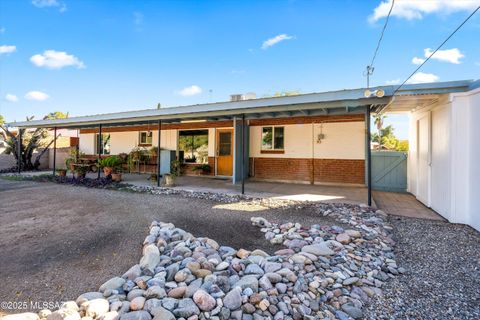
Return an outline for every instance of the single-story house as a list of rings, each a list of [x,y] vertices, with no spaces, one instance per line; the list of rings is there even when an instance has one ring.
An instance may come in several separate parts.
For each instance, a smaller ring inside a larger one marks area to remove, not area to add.
[[[82,152],[93,155],[129,153],[132,149],[158,147],[175,153],[175,158],[183,162],[188,171],[194,167],[209,164],[211,176],[231,177],[233,183],[247,179],[316,184],[365,185],[371,189],[371,172],[369,168],[370,142],[369,134],[370,112],[408,112],[411,116],[410,152],[408,158],[408,190],[426,205],[432,208],[451,221],[469,224],[480,230],[480,215],[477,209],[480,205],[480,169],[474,165],[480,153],[474,145],[475,137],[480,137],[480,127],[475,125],[480,119],[480,81],[465,80],[450,82],[406,85],[397,90],[396,86],[375,87],[366,92],[365,88],[257,99],[238,99],[237,95],[233,101],[75,117],[65,119],[18,122],[9,124],[21,128],[38,127],[78,129],[79,134],[79,147]],[[152,173],[159,168],[153,163]]]

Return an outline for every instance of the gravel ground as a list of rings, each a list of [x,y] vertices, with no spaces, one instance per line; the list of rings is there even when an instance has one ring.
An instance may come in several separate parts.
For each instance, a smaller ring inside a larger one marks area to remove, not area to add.
[[[200,199],[185,198],[178,196],[162,196],[43,183],[10,181],[0,179],[0,272],[1,278],[0,301],[29,302],[52,302],[74,300],[82,293],[97,290],[99,285],[114,276],[121,275],[140,260],[142,243],[153,220],[169,222],[197,236],[207,236],[224,245],[252,250],[258,248],[272,253],[282,247],[272,245],[264,239],[264,234],[250,223],[251,216],[262,216],[273,222],[283,223],[293,221],[306,225],[317,224],[334,224],[334,219],[321,217],[312,210],[270,209],[264,207],[238,204],[223,204]],[[10,313],[24,310],[1,310]]]
[[[365,311],[367,319],[480,319],[480,234],[469,226],[452,224],[445,222],[407,218],[391,217],[391,223],[394,228],[397,243],[396,250],[396,260],[399,265],[407,268],[407,273],[387,282],[384,288],[384,296],[372,302]]]
[[[120,274],[139,261],[141,244],[152,220],[171,222],[197,236],[207,236],[223,244],[238,248],[252,249],[259,248],[271,253],[277,249],[268,243],[259,229],[250,224],[251,216],[262,216],[273,222],[299,222],[305,225],[314,224],[339,224],[328,218],[320,217],[311,210],[275,209],[239,204],[221,204],[207,200],[187,198],[179,196],[160,196],[67,186],[45,183],[7,181],[0,179],[0,275],[2,283],[0,287],[0,301],[63,301],[75,298],[81,293],[97,289],[99,284],[112,277]],[[366,319],[480,319],[480,234],[468,226],[450,224],[445,222],[392,217],[391,222],[395,232],[396,248],[396,260],[399,266],[406,268],[408,272],[387,282],[384,288],[384,296],[376,299],[364,309]],[[25,310],[0,310],[0,313],[24,312]]]

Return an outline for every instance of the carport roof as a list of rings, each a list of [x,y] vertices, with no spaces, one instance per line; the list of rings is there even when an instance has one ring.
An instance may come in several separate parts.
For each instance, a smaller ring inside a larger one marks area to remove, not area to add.
[[[184,120],[192,120],[199,119],[212,121],[230,119],[234,116],[245,114],[247,119],[318,115],[354,113],[363,113],[367,106],[374,109],[383,107],[389,103],[398,86],[381,86],[370,89],[381,89],[385,91],[385,95],[381,98],[364,96],[365,88],[351,89],[287,96],[236,101],[220,102],[194,105],[111,113],[52,120],[40,120],[8,123],[10,127],[28,128],[33,127],[83,128],[97,126],[101,124],[105,126],[122,126],[149,123],[159,120],[166,122],[178,122]],[[458,81],[404,85],[395,95],[420,95],[439,94],[468,91],[478,81],[468,80]]]

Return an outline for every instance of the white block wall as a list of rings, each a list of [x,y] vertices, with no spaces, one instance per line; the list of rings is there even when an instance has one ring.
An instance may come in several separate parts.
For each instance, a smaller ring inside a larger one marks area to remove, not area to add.
[[[345,122],[317,124],[304,124],[278,125],[284,128],[284,154],[275,154],[261,153],[262,133],[262,126],[250,126],[250,157],[257,157],[292,158],[306,158],[335,159],[365,159],[365,125],[363,121],[357,122]],[[320,132],[324,134],[325,138],[318,144],[317,137]]]

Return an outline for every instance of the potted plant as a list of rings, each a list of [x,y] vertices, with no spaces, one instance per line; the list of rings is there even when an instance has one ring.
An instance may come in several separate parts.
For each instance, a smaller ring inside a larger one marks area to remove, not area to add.
[[[58,169],[56,170],[59,176],[61,177],[65,177],[67,173],[67,170],[65,169]]]
[[[111,156],[101,159],[99,159],[98,163],[101,168],[103,168],[104,175],[107,177],[112,175],[112,174],[116,168],[120,167],[123,163],[122,159],[118,156]]]
[[[87,173],[89,169],[87,166],[81,165],[75,165],[74,171],[75,175],[76,178],[80,180],[85,178],[86,174]]]
[[[123,165],[124,161],[120,158],[119,157],[120,161],[113,167],[112,178],[112,180],[116,182],[120,182],[122,181]]]
[[[76,164],[79,163],[79,158],[85,155],[82,151],[81,153],[77,148],[72,148],[68,157],[65,158],[65,162],[67,170],[69,169],[72,173],[74,173]]]

